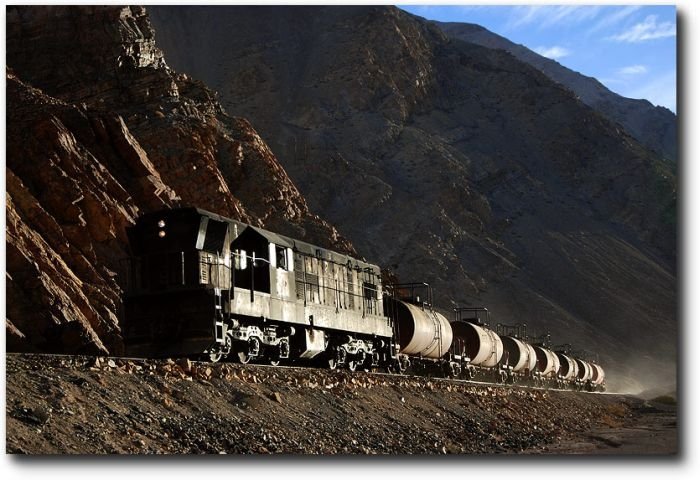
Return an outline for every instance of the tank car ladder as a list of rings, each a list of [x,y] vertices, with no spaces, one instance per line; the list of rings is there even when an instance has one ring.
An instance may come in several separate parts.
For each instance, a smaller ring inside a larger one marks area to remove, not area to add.
[[[441,348],[442,344],[442,325],[435,312],[430,308],[428,313],[433,321],[434,332],[433,337],[433,341],[437,343],[440,356],[444,353]]]

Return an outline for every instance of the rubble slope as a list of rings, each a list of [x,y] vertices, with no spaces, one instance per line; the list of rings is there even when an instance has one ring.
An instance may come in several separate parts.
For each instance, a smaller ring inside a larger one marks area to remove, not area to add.
[[[7,453],[172,454],[192,453],[265,454],[454,454],[545,453],[552,449],[565,454],[564,444],[579,452],[584,442],[590,453],[637,453],[616,439],[617,428],[642,425],[644,412],[654,408],[634,397],[472,385],[446,380],[292,368],[275,368],[258,366],[190,364],[186,361],[134,361],[96,357],[57,357],[26,355],[7,356]],[[675,427],[664,431],[645,453],[675,453]],[[586,435],[591,428],[596,428],[596,439]],[[672,420],[675,414],[671,410],[666,418]]]

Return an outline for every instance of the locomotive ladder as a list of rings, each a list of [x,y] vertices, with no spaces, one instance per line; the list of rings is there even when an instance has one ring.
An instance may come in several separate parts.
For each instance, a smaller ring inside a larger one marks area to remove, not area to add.
[[[219,288],[215,288],[215,335],[217,343],[223,342],[224,338],[224,319],[222,309],[222,302],[221,291]]]
[[[220,287],[220,257],[217,251],[216,260],[216,277],[217,285],[214,289],[215,303],[215,337],[217,343],[223,343],[225,335],[224,324],[224,315],[222,305],[222,290]]]

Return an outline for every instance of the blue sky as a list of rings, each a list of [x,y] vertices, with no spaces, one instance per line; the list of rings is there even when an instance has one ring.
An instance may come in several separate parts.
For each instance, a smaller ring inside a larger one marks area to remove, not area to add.
[[[476,23],[516,43],[521,44],[568,67],[585,75],[595,77],[611,90],[626,97],[648,99],[652,104],[664,106],[676,113],[676,6],[592,5],[527,5],[509,6],[485,5],[399,5],[403,10],[432,20]]]

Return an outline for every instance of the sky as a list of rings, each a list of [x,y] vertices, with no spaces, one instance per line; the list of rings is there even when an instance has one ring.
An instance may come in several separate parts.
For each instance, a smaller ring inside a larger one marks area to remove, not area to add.
[[[568,68],[588,76],[595,77],[609,89],[625,97],[645,99],[676,112],[676,7],[671,5],[657,6],[633,5],[525,5],[510,6],[489,5],[398,5],[402,9],[431,20],[474,23],[556,61]]]

